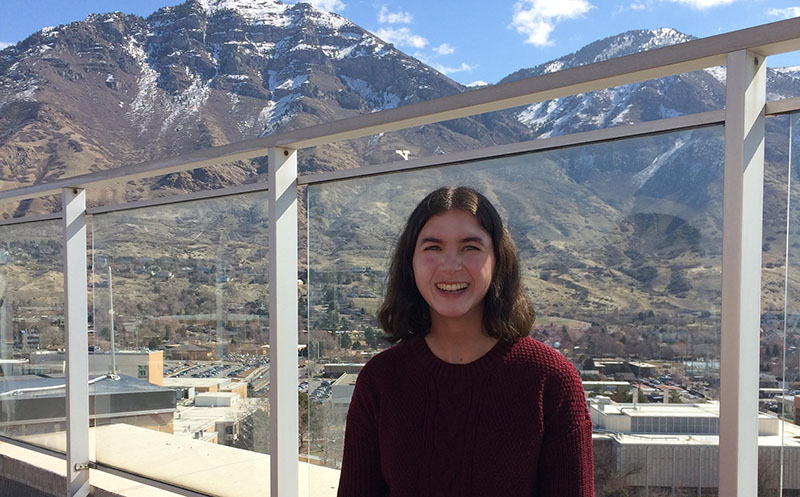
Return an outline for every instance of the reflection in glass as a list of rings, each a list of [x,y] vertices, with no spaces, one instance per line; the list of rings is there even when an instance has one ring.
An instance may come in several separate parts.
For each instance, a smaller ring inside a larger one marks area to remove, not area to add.
[[[48,357],[63,353],[65,343],[64,322],[62,231],[60,220],[0,226],[0,434],[25,440],[38,445],[46,444],[45,440],[51,433],[63,433],[65,429],[65,381],[63,360],[57,363],[49,362]]]
[[[93,216],[92,299],[95,335],[90,361],[92,375],[111,375],[111,389],[92,404],[97,461],[190,488],[209,492],[192,474],[211,460],[185,460],[186,454],[203,453],[210,443],[265,454],[269,452],[269,392],[268,238],[267,193],[254,193],[101,214]],[[161,457],[173,450],[183,461],[180,471],[155,467],[147,457],[139,461],[120,446],[128,445],[146,452],[149,446],[162,448]],[[264,464],[260,457],[235,450],[232,455],[249,463]],[[249,483],[257,485],[268,472],[267,468]],[[230,454],[221,448],[208,454]]]
[[[564,353],[582,373],[599,439],[596,443],[596,483],[598,496],[621,486],[633,492],[643,491],[645,480],[663,482],[680,492],[717,487],[716,466],[720,334],[723,131],[718,127],[491,159],[463,164],[310,186],[308,190],[309,242],[307,378],[300,384],[308,399],[303,451],[308,459],[330,468],[339,468],[347,406],[359,369],[371,356],[388,346],[382,339],[376,319],[393,244],[413,206],[428,192],[440,185],[469,185],[484,193],[498,207],[519,249],[524,284],[539,315],[531,335]],[[661,449],[680,460],[659,476],[653,472],[665,466],[656,448],[667,433],[675,442]],[[686,452],[689,438],[709,449],[709,453]],[[703,472],[689,459],[703,460]],[[644,452],[642,439],[654,447]]]

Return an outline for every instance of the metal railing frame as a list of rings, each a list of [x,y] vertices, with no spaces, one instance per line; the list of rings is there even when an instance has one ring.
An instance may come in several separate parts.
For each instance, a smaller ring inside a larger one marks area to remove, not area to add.
[[[273,379],[271,428],[273,444],[270,496],[298,495],[296,436],[298,430],[296,385],[297,309],[297,190],[299,186],[501,156],[725,123],[726,137],[723,221],[723,297],[722,306],[720,452],[719,473],[720,495],[739,497],[755,495],[757,435],[748,424],[756,427],[758,347],[751,342],[758,336],[760,274],[761,196],[763,192],[763,168],[764,116],[800,111],[800,98],[765,103],[763,67],[767,56],[800,50],[800,19],[795,18],[750,28],[433,100],[153,161],[0,192],[0,200],[16,200],[62,194],[65,215],[48,215],[1,222],[6,225],[49,219],[63,218],[67,351],[68,496],[84,496],[88,488],[88,470],[83,470],[88,460],[88,393],[81,389],[87,372],[81,363],[87,335],[86,215],[269,189],[270,244],[270,333]],[[728,73],[725,110],[436,157],[298,177],[296,151],[300,149],[519,106],[702,69],[726,64]],[[84,197],[87,188],[256,158],[269,155],[269,188],[262,184],[86,210]]]

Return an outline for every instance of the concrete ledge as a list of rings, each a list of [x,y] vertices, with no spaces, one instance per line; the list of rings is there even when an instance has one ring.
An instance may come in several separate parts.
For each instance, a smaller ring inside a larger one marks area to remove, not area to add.
[[[22,447],[5,441],[0,441],[0,495],[20,497],[62,497],[66,490],[66,463],[63,458],[43,453],[34,449]],[[92,497],[184,497],[183,494],[171,492],[98,470],[91,469]]]
[[[93,497],[169,497],[201,495],[212,495],[220,497],[234,497],[264,495],[269,487],[270,455],[262,454],[154,431],[129,425],[117,424],[90,428],[90,454],[96,454],[97,464],[116,469],[107,470],[102,468],[89,470]],[[11,442],[0,441],[0,478],[26,485],[43,492],[45,496],[62,496],[66,487],[66,463],[63,458],[20,446]],[[298,469],[300,497],[335,497],[338,488],[339,470],[298,462]],[[63,453],[65,444],[65,432],[19,437],[23,442]]]
[[[60,496],[64,494],[66,489],[66,464],[64,460],[35,451],[4,442],[0,442],[0,478],[3,482],[3,488],[7,487],[16,491],[25,489],[26,493],[24,495],[33,497],[46,496]],[[3,495],[21,495],[16,493],[3,493]]]

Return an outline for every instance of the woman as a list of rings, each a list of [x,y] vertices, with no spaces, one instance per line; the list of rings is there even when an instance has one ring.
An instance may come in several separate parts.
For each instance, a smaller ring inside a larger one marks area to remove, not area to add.
[[[339,497],[514,496],[580,497],[593,495],[592,426],[579,377],[570,362],[554,350],[528,337],[535,315],[522,290],[515,247],[495,208],[484,196],[469,188],[441,188],[427,195],[413,211],[398,242],[391,265],[386,298],[378,315],[388,340],[397,344],[371,359],[359,375],[349,410],[339,491]]]

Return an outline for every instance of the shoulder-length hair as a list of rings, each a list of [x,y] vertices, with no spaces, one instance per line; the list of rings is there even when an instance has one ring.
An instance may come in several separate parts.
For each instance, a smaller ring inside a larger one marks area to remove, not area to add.
[[[431,321],[429,307],[416,286],[412,262],[419,233],[430,218],[438,214],[452,210],[462,210],[474,215],[481,227],[491,236],[495,258],[495,266],[491,283],[483,302],[483,329],[487,334],[500,340],[513,341],[529,334],[535,317],[535,313],[522,288],[516,248],[496,209],[484,196],[471,188],[462,186],[440,188],[428,194],[413,210],[397,243],[392,259],[387,282],[386,296],[379,311],[378,318],[389,342],[395,342],[417,336],[423,336],[429,332]]]

